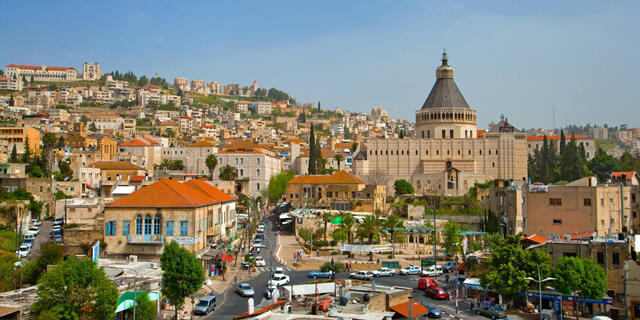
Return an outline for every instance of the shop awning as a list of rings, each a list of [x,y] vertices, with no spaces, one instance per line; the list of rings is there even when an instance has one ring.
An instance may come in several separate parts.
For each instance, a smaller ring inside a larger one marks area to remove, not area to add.
[[[129,309],[133,307],[134,303],[133,296],[134,298],[134,293],[131,291],[126,291],[119,297],[118,301],[118,305],[116,311],[116,313],[124,311]],[[154,292],[150,292],[148,295],[150,301],[155,301],[159,300],[159,295]],[[135,292],[136,297],[146,292],[140,291]]]
[[[480,279],[478,278],[467,278],[469,279],[464,279],[466,280],[462,283],[466,286],[469,287],[477,288],[481,288]]]

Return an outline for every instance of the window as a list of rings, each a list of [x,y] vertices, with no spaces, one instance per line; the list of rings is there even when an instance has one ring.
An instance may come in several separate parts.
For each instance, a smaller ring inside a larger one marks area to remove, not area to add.
[[[422,133],[422,137],[424,140],[425,136],[424,131],[420,132]]]
[[[123,221],[123,226],[122,235],[124,236],[128,236],[130,233],[130,222],[128,221]]]
[[[633,306],[633,310],[634,318],[640,318],[640,304],[634,304]]]
[[[105,230],[105,235],[110,236],[115,236],[116,232],[116,221],[110,221],[106,223]]]
[[[152,215],[148,214],[146,216],[145,214],[144,225],[144,234],[147,235],[151,234],[152,220],[151,216]]]
[[[180,235],[183,236],[187,236],[188,234],[188,221],[181,221],[180,224]]]
[[[329,198],[333,197],[333,192],[331,191],[327,191],[327,197]]]
[[[260,162],[260,158],[257,158],[257,163],[259,166]]]
[[[562,219],[553,219],[553,224],[562,224]]]
[[[604,253],[602,252],[597,252],[597,263],[600,264],[604,264]]]
[[[450,138],[454,138],[454,130],[450,130]]]
[[[139,213],[136,217],[136,235],[141,235],[143,231],[143,220],[141,215]]]
[[[618,265],[620,264],[620,260],[619,253],[615,252],[612,255],[612,262],[614,265]]]
[[[290,199],[293,199],[293,193],[290,193]]]
[[[161,233],[161,219],[159,214],[157,214],[154,216],[153,223],[153,234],[156,235],[160,235]]]
[[[259,192],[260,188],[260,183],[256,183],[256,188]]]
[[[442,137],[443,139],[446,138],[446,130],[442,130]]]
[[[173,236],[174,230],[174,222],[172,221],[167,221],[166,224],[166,230],[165,232],[167,236]]]
[[[256,172],[257,177],[260,177],[260,169],[257,169]]]
[[[355,192],[351,192],[351,198],[355,198]]]
[[[549,198],[549,205],[554,206],[561,206],[562,204],[562,199],[558,198]]]
[[[584,198],[583,200],[584,206],[591,206],[591,199],[589,198]]]
[[[427,138],[430,138],[430,130],[428,130],[427,133]]]

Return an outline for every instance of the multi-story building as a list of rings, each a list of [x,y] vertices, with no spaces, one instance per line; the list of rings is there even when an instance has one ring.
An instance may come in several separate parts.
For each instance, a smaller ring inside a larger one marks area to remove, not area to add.
[[[594,128],[590,128],[590,133],[594,140],[602,140],[607,139],[609,138],[608,129],[607,127],[592,127]]]
[[[595,155],[596,147],[594,139],[587,137],[589,136],[573,135],[568,135],[565,137],[566,143],[569,143],[572,138],[575,139],[576,143],[578,146],[582,144],[584,146],[586,155],[588,160],[593,158]],[[543,136],[527,136],[527,146],[528,154],[533,156],[536,149],[541,149],[543,145],[545,137]],[[560,146],[561,136],[546,136],[548,143],[553,143],[556,149],[556,153],[560,153]]]
[[[526,136],[509,123],[503,116],[500,123],[480,136],[476,126],[476,111],[470,108],[454,81],[454,69],[448,65],[447,55],[443,54],[442,65],[436,69],[436,81],[428,97],[420,110],[416,111],[416,138],[368,139],[354,158],[353,167],[354,173],[366,181],[384,181],[388,191],[392,189],[393,182],[398,179],[405,179],[413,185],[417,193],[424,194],[459,195],[465,194],[474,183],[498,179],[523,179],[527,177],[527,159]]]
[[[134,255],[158,260],[165,244],[174,241],[196,255],[209,248],[208,244],[220,239],[226,239],[234,235],[235,223],[235,199],[202,180],[192,180],[182,183],[172,180],[161,180],[110,203],[104,210],[105,234],[104,240],[107,244],[106,254],[112,256],[123,256]]]
[[[73,67],[59,67],[37,66],[19,65],[11,64],[6,66],[6,71],[5,71],[7,78],[24,79],[28,81],[73,81],[78,79],[79,72]]]
[[[386,192],[385,187],[381,185],[367,185],[363,180],[345,171],[341,170],[331,175],[325,176],[298,176],[289,181],[287,184],[285,195],[286,201],[290,202],[294,207],[302,207],[325,208],[336,210],[357,210],[358,206],[363,211],[373,212],[377,209],[384,210],[385,206]]]
[[[146,176],[146,170],[141,167],[126,161],[97,161],[88,166],[91,168],[100,169],[101,179],[102,183],[109,181],[129,181],[131,177],[138,176]]]
[[[218,82],[215,81],[207,83],[207,87],[209,88],[209,92],[212,94],[218,94],[216,95],[222,94],[224,93],[224,89],[222,85]]]
[[[205,81],[203,80],[191,80],[191,91],[197,92],[202,91],[205,89]]]
[[[240,192],[246,194],[257,196],[261,194],[261,190],[267,188],[269,181],[272,176],[281,172],[283,167],[283,162],[280,156],[275,152],[271,150],[249,142],[235,142],[232,144],[223,146],[221,151],[217,153],[218,163],[214,175],[214,179],[219,177],[220,169],[228,164],[237,170],[237,176],[236,180],[237,186],[236,193]]]
[[[195,142],[185,147],[162,148],[162,152],[161,159],[178,160],[182,161],[184,168],[184,172],[188,174],[205,175],[209,175],[210,173],[208,168],[206,165],[206,160],[209,155],[218,153],[217,147],[211,142],[200,140],[202,141]]]
[[[124,119],[120,115],[112,113],[95,113],[87,115],[90,123],[94,124],[99,133],[113,133],[123,128]]]
[[[243,114],[247,114],[249,113],[252,106],[252,102],[248,101],[236,101],[235,104],[235,111],[238,113]]]
[[[190,133],[193,131],[194,127],[194,122],[192,117],[188,116],[179,116],[178,121],[180,132],[185,133]]]
[[[257,101],[256,104],[255,109],[257,114],[262,115],[267,115],[271,113],[271,102],[263,101]]]
[[[0,127],[0,161],[7,162],[15,145],[16,151],[20,155],[24,153],[25,147],[25,143],[28,139],[29,149],[32,153],[40,151],[40,131],[34,128],[28,127]]]
[[[22,78],[12,79],[14,78],[0,78],[0,90],[7,91],[19,91],[23,90],[24,86],[24,84],[22,80]]]
[[[305,175],[309,174],[308,169],[310,152],[307,151],[296,157],[293,161],[293,165],[294,171],[297,175]],[[339,165],[334,157],[338,154],[328,150],[321,150],[321,154],[322,158],[327,160],[327,169],[331,169],[336,171],[346,168],[346,157],[342,157],[344,158]]]
[[[85,80],[98,80],[102,78],[102,74],[99,63],[90,63],[86,62],[84,63],[83,64],[83,68],[82,79]]]
[[[123,161],[127,161],[145,168],[149,173],[153,173],[155,169],[160,163],[162,146],[157,140],[150,138],[144,138],[134,138],[119,145],[118,150],[117,159]]]
[[[179,77],[174,79],[174,86],[175,86],[180,89],[185,90],[185,89],[189,89],[189,81],[187,78],[181,77]]]

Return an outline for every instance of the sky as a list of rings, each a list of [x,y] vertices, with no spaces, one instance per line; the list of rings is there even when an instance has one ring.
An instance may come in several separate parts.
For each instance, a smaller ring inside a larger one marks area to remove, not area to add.
[[[176,77],[249,85],[256,79],[262,88],[277,88],[290,94],[299,102],[322,102],[322,107],[369,113],[372,107],[385,107],[391,116],[415,121],[415,110],[421,107],[435,81],[435,72],[445,48],[456,73],[456,82],[471,107],[477,110],[479,129],[503,115],[517,128],[549,128],[553,126],[553,108],[556,127],[572,124],[599,124],[640,126],[640,91],[638,77],[640,73],[639,1],[395,1],[391,0],[307,1],[20,1],[0,0],[0,65],[17,64],[81,67],[84,61],[99,62],[103,72],[132,70],[135,74],[152,76],[157,72],[171,82]]]

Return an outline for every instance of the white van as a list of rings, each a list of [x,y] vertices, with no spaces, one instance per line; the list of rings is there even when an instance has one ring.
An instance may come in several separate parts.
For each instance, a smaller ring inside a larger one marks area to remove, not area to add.
[[[35,236],[33,233],[28,233],[24,235],[24,240],[34,240]]]

